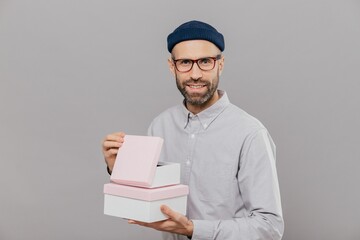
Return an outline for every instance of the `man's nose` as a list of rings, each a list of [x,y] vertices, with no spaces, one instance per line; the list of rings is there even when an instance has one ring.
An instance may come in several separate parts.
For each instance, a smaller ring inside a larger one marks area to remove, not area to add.
[[[197,80],[201,78],[203,74],[202,70],[199,67],[195,61],[193,65],[193,66],[190,72],[190,77],[195,80]]]

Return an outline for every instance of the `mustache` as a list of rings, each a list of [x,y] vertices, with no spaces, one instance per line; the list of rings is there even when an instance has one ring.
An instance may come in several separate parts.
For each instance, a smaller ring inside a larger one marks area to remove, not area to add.
[[[196,79],[188,79],[190,80],[186,80],[184,83],[188,85],[191,84],[196,84],[209,85],[209,81]]]

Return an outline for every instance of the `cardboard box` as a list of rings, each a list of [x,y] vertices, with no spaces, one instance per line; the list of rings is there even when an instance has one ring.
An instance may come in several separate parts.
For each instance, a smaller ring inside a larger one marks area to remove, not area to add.
[[[189,191],[187,186],[180,184],[180,164],[176,163],[162,162],[158,162],[163,142],[163,138],[155,137],[126,135],[122,146],[119,150],[111,176],[111,183],[104,184],[104,213],[113,216],[146,222],[153,222],[163,220],[167,218],[160,210],[160,205],[166,205],[175,211],[180,213],[186,215],[187,196]]]
[[[104,213],[108,215],[145,222],[153,222],[167,219],[168,217],[161,212],[160,207],[163,204],[168,206],[175,211],[185,215],[186,213],[186,206],[188,190],[188,187],[184,185],[175,185],[166,187],[149,189],[122,185],[111,183],[104,185],[105,200],[104,209]]]

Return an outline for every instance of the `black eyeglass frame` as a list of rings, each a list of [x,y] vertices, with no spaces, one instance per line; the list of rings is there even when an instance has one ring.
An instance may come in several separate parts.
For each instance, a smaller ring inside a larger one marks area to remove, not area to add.
[[[204,57],[197,59],[189,59],[185,58],[181,59],[176,59],[172,58],[173,63],[174,63],[176,70],[182,73],[185,73],[191,71],[195,62],[200,70],[205,71],[209,71],[213,70],[216,64],[216,61],[222,58],[222,56],[223,55],[219,54],[214,57]],[[182,60],[187,60],[192,62],[190,69],[186,71],[181,71],[179,70],[177,64],[175,63]],[[199,62],[199,61],[204,59],[208,59],[209,58],[215,61],[211,69],[207,69],[205,70],[200,67]]]

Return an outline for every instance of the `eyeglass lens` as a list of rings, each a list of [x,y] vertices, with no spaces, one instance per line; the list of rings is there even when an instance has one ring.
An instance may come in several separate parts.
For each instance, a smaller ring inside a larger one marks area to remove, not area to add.
[[[196,62],[199,68],[202,70],[206,71],[211,70],[214,68],[215,64],[217,58],[216,58],[206,57],[208,58],[203,58],[195,60],[187,59],[180,59],[175,61],[175,64],[178,71],[182,72],[186,72],[191,70],[193,66],[194,63]]]

